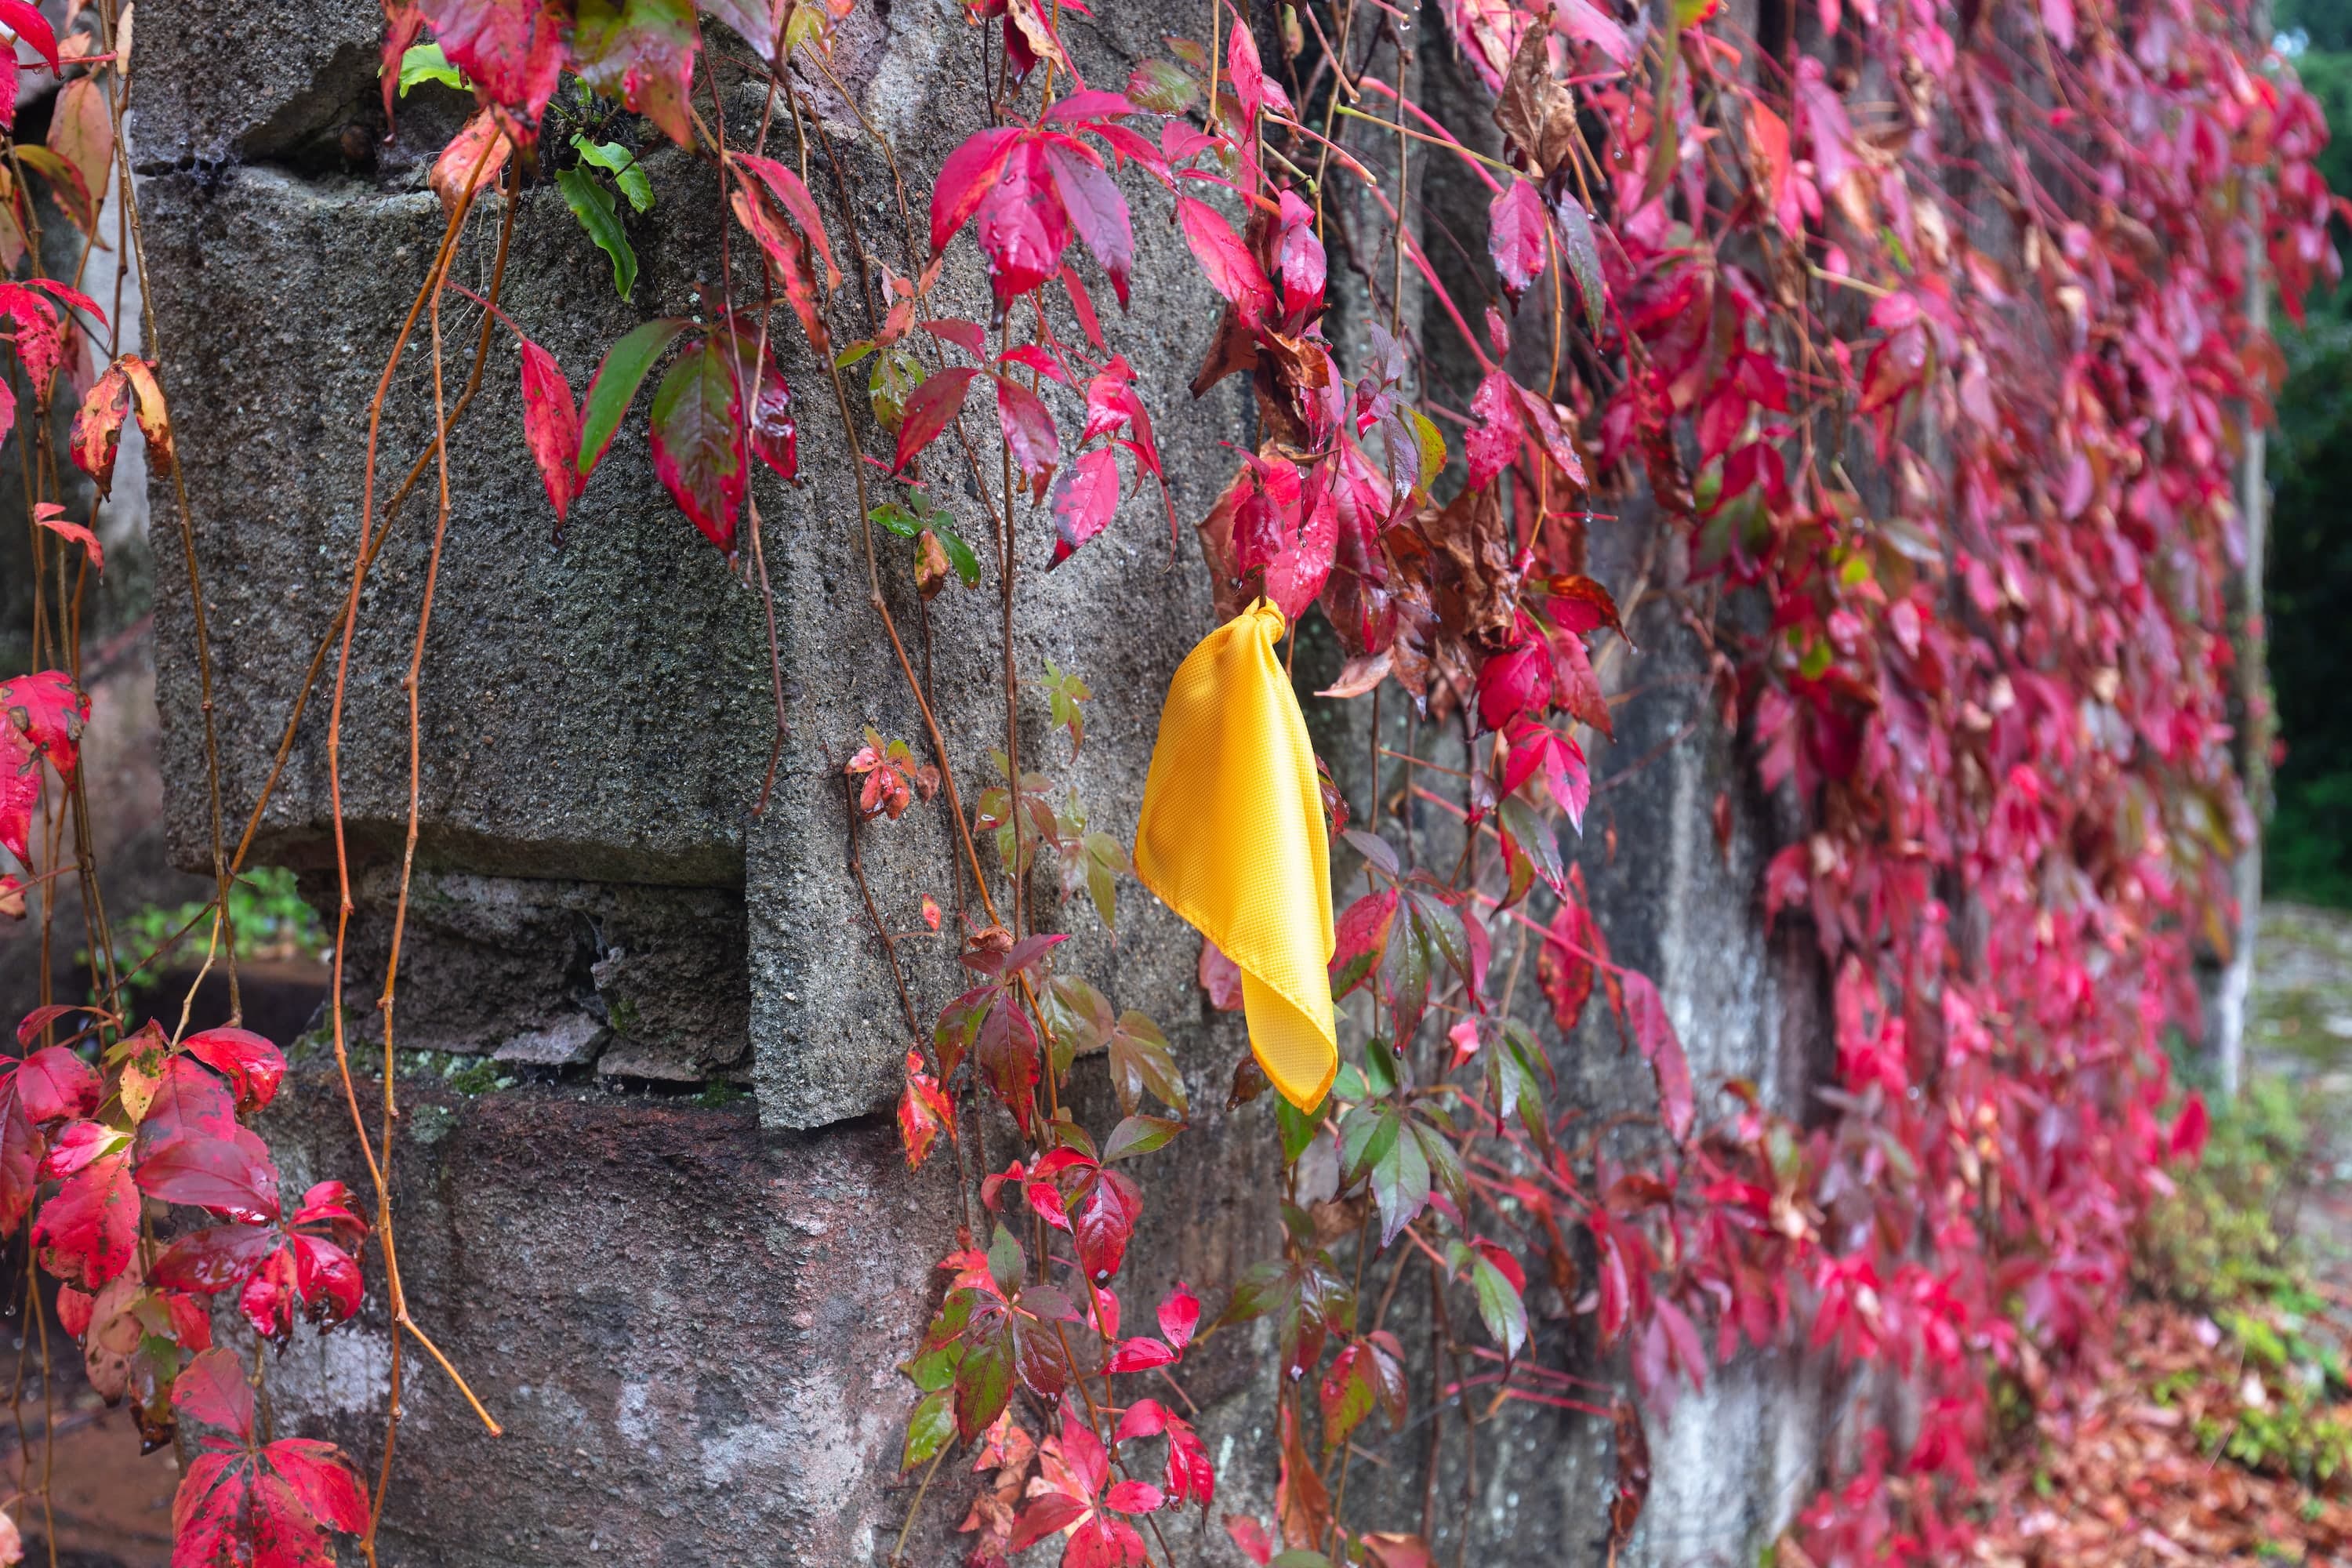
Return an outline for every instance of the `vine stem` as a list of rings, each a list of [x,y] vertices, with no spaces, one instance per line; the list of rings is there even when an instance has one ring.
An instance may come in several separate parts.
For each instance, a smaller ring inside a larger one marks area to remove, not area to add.
[[[232,1024],[242,1018],[233,920],[228,897],[230,872],[225,858],[219,750],[208,624],[184,465],[176,460],[170,464],[177,522],[190,593],[206,761],[211,857],[221,921],[227,926],[227,965]],[[123,220],[127,222],[135,268],[142,279],[150,277],[142,223],[122,124],[123,104],[121,94],[109,95],[116,177]],[[164,356],[151,291],[142,288],[141,303],[147,356],[156,363],[155,379],[168,426],[170,400],[161,364]],[[102,13],[101,20],[111,26],[111,17]]]
[[[866,474],[866,458],[840,372],[833,355],[817,351],[824,361],[847,443],[869,587],[868,603],[883,623],[907,687],[916,701],[941,774],[942,782],[962,847],[992,923],[1003,923],[990,890],[962,809],[951,760],[928,696],[916,673],[882,589]],[[800,125],[800,107],[793,94],[785,94],[796,125]]]
[[[922,1503],[933,1479],[947,1456],[948,1447],[943,1443],[919,1485],[888,1560],[893,1568],[902,1563],[905,1546]]]
[[[340,770],[341,727],[361,592],[374,553],[371,547],[376,457],[383,405],[406,345],[427,302],[433,304],[436,337],[439,299],[494,142],[486,142],[472,166],[425,279],[396,336],[369,408],[358,547],[343,622],[327,743],[339,901],[329,1001],[333,1047],[355,1132],[377,1199],[378,1234],[393,1322],[386,1430],[379,1479],[361,1550],[372,1566],[388,1492],[400,1419],[401,1348],[404,1330],[428,1346],[494,1436],[502,1431],[409,1315],[400,1276],[390,1202],[391,1121],[394,1115],[392,1022],[388,1009],[385,1025],[383,1146],[379,1155],[361,1111],[350,1065],[343,994],[350,919],[354,909]],[[443,530],[446,520],[446,416],[440,404],[436,373],[436,444],[443,473]],[[397,968],[397,924],[392,965]],[[387,969],[387,992],[391,991],[394,970]]]

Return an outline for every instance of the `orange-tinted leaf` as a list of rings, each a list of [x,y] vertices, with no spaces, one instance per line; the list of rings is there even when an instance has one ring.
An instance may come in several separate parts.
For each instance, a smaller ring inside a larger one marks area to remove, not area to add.
[[[831,358],[830,338],[822,312],[823,306],[805,237],[783,222],[776,207],[757,186],[743,180],[730,197],[730,205],[739,221],[752,235],[782,282],[789,302],[814,352],[822,358]]]
[[[752,172],[793,219],[824,261],[828,289],[838,289],[843,282],[819,211],[804,183],[790,168],[773,159],[748,154],[732,154],[733,161]]]
[[[85,190],[96,197],[106,190],[113,167],[114,141],[110,109],[98,74],[85,74],[65,84],[57,98],[47,139],[48,147],[79,174]]]
[[[86,552],[92,570],[103,572],[103,551],[100,540],[86,527],[68,521],[64,515],[64,509],[54,502],[37,503],[35,520],[37,524],[67,540],[82,545]]]
[[[131,388],[120,361],[103,373],[92,385],[73,419],[68,447],[76,465],[90,475],[101,498],[109,495],[123,422],[129,416]]]
[[[490,110],[478,110],[440,153],[428,175],[428,184],[440,200],[445,218],[455,214],[469,188],[477,192],[493,187],[512,151],[511,143]]]

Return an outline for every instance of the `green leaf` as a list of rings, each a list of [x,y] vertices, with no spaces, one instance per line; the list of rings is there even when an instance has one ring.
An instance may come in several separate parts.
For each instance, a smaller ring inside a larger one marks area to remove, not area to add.
[[[1082,839],[1089,895],[1106,929],[1116,931],[1116,873],[1131,873],[1131,867],[1125,847],[1110,835],[1098,832],[1086,834]]]
[[[722,341],[714,337],[675,361],[656,391],[649,412],[649,449],[655,471],[688,519],[723,552],[732,553],[737,516],[746,483],[739,384]]]
[[[1102,1163],[1108,1163],[1128,1157],[1154,1152],[1167,1144],[1185,1126],[1182,1122],[1168,1119],[1130,1114],[1114,1128],[1102,1157]]]
[[[1126,92],[1130,102],[1151,112],[1170,116],[1183,115],[1201,100],[1201,86],[1192,76],[1173,62],[1152,58],[1139,66],[1130,76]]]
[[[884,502],[874,507],[868,514],[873,521],[897,536],[907,539],[916,539],[923,528],[917,518],[905,508],[894,502]]]
[[[1340,1166],[1343,1183],[1351,1184],[1377,1162],[1386,1157],[1400,1133],[1400,1121],[1393,1105],[1370,1104],[1355,1107],[1343,1118],[1340,1127]]]
[[[1066,1073],[1075,1057],[1101,1049],[1110,1042],[1118,1025],[1110,1004],[1095,986],[1079,976],[1058,976],[1038,994],[1040,1011],[1045,1023],[1056,1074]],[[1132,1112],[1132,1103],[1123,1108]]]
[[[1388,1040],[1376,1037],[1366,1043],[1362,1070],[1366,1089],[1365,1095],[1353,1098],[1365,1099],[1383,1097],[1394,1092],[1398,1086],[1397,1062]]]
[[[1000,1226],[995,1232],[987,1254],[991,1274],[1002,1294],[1012,1296],[1020,1285],[1025,1270],[1025,1263],[1020,1244],[1010,1228]]]
[[[1277,1097],[1276,1110],[1286,1164],[1295,1163],[1311,1142],[1322,1118],[1320,1109],[1313,1117],[1298,1110],[1286,1100]]]
[[[1162,1102],[1181,1114],[1189,1111],[1189,1098],[1167,1040],[1158,1026],[1147,1015],[1131,1010],[1121,1015],[1108,1037],[1108,1056],[1113,1088],[1126,1114],[1134,1117],[1142,1090],[1148,1089]]]
[[[932,528],[959,579],[967,589],[976,588],[981,581],[982,570],[980,561],[969,544],[944,521],[945,513],[933,516]]]
[[[1403,1135],[1401,1130],[1388,1141],[1388,1148],[1371,1163],[1371,1191],[1381,1215],[1381,1246],[1384,1249],[1420,1213],[1428,1201],[1432,1173],[1418,1135]]]
[[[570,142],[583,163],[603,169],[613,175],[616,187],[640,215],[650,210],[655,201],[651,184],[635,152],[617,142],[594,142],[583,133],[574,133]]]
[[[1546,812],[1529,803],[1523,793],[1515,793],[1501,803],[1499,810],[1503,826],[1508,831],[1516,847],[1529,858],[1538,877],[1559,896],[1566,895],[1566,870],[1555,831]]]
[[[582,416],[580,455],[575,465],[583,477],[592,472],[608,447],[643,381],[662,354],[683,330],[685,323],[674,319],[663,318],[639,324],[609,348],[588,390]]]
[[[1437,1129],[1417,1122],[1409,1122],[1408,1127],[1418,1143],[1436,1185],[1444,1191],[1458,1210],[1466,1211],[1470,1201],[1470,1194],[1465,1175],[1453,1144]],[[1423,1107],[1423,1114],[1433,1113],[1433,1108]]]
[[[461,91],[471,91],[471,85],[458,68],[447,59],[440,43],[434,41],[411,46],[402,56],[397,84],[399,95],[404,98],[413,88],[425,81],[437,81]]]
[[[613,197],[585,169],[576,167],[557,173],[556,180],[560,190],[586,233],[611,259],[616,293],[624,300],[629,299],[636,278],[637,261],[621,225]]]
[[[911,1414],[902,1453],[901,1474],[935,1457],[957,1430],[950,1389],[945,1387],[924,1394]]]
[[[909,1377],[919,1391],[928,1393],[951,1387],[955,1363],[960,1353],[959,1346],[945,1344],[926,1351],[900,1365],[899,1370]]]
[[[1557,235],[1583,305],[1589,329],[1597,335],[1601,329],[1604,302],[1603,288],[1596,237],[1591,218],[1573,196],[1564,195],[1552,207]]]
[[[1507,1356],[1516,1356],[1527,1341],[1528,1329],[1525,1306],[1518,1292],[1497,1267],[1482,1256],[1476,1256],[1472,1268],[1472,1279],[1482,1320],[1494,1340],[1505,1349]]]
[[[878,425],[895,434],[903,424],[906,404],[926,377],[921,363],[905,343],[899,342],[878,353],[868,374],[869,400]]]
[[[1669,185],[1680,162],[1675,79],[1679,48],[1670,43],[1659,52],[1653,99],[1655,107],[1649,161],[1641,206],[1656,199]]]

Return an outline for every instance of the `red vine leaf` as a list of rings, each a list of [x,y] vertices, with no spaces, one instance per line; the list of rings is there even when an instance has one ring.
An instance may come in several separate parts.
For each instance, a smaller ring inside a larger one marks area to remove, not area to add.
[[[980,131],[965,141],[944,161],[931,192],[929,239],[932,256],[940,256],[955,234],[969,221],[987,196],[1021,134],[1017,128],[1006,127]]]
[[[137,1242],[141,1204],[132,1180],[131,1139],[95,1121],[71,1122],[58,1136],[41,1166],[41,1175],[61,1183],[37,1215],[30,1237],[44,1268],[61,1281],[91,1290],[118,1276],[130,1263]]]
[[[0,0],[0,26],[5,26],[20,41],[30,46],[54,74],[61,74],[62,69],[57,38],[49,21],[31,0]]]
[[[685,515],[723,554],[733,555],[737,516],[749,479],[740,436],[742,420],[734,367],[725,342],[715,332],[674,364],[657,388],[651,408],[650,447],[654,470]]]
[[[981,200],[975,216],[975,237],[988,264],[992,288],[1000,315],[1011,300],[1056,276],[1070,236],[1070,222],[1045,157],[1045,141],[1025,134],[1002,162]]]
[[[1057,433],[1049,410],[1036,394],[1009,376],[995,377],[1001,426],[1017,470],[1034,500],[1042,500],[1059,459],[1060,451]]]
[[[1507,294],[1515,303],[1544,269],[1547,251],[1547,220],[1542,202],[1532,181],[1517,178],[1490,203],[1489,252]]]
[[[62,507],[56,502],[36,502],[34,521],[39,526],[67,541],[81,545],[86,552],[91,571],[103,573],[103,548],[96,535],[88,528],[67,520]]]
[[[1055,193],[1076,233],[1104,267],[1123,310],[1128,306],[1134,246],[1127,202],[1094,152],[1074,140],[1056,136],[1043,142],[1044,156]]]
[[[898,1108],[898,1125],[909,1169],[919,1169],[942,1129],[953,1139],[957,1133],[954,1108],[936,1079],[926,1069],[920,1051],[908,1050],[906,1060],[906,1085]]]
[[[822,358],[832,357],[829,333],[823,317],[823,306],[806,238],[782,221],[775,205],[759,188],[743,180],[730,198],[732,212],[761,246],[762,253],[783,284],[787,299],[814,351]]]
[[[328,1182],[311,1187],[290,1222],[231,1223],[197,1230],[179,1237],[156,1259],[149,1278],[159,1286],[206,1295],[240,1286],[239,1307],[257,1333],[279,1340],[289,1334],[298,1310],[315,1322],[329,1324],[348,1320],[359,1308],[362,1289],[359,1267],[350,1252],[366,1229],[350,1205],[350,1194],[342,1183]]]
[[[788,167],[773,159],[750,154],[730,154],[732,161],[754,174],[796,223],[824,261],[828,289],[838,289],[843,282],[817,205],[803,182]]]
[[[446,57],[492,100],[535,125],[570,58],[565,38],[570,8],[559,0],[420,0],[421,7]]]
[[[573,68],[583,82],[595,91],[620,98],[627,109],[646,115],[681,147],[692,145],[692,129],[688,110],[698,37],[691,0],[576,0],[576,23],[573,35]]]
[[[176,1380],[172,1408],[184,1420],[220,1429],[204,1437],[173,1500],[174,1562],[206,1564],[226,1561],[255,1568],[331,1568],[335,1559],[326,1539],[329,1529],[358,1534],[368,1526],[369,1506],[365,1488],[355,1468],[333,1445],[313,1439],[288,1438],[263,1445],[255,1431],[256,1400],[234,1353],[219,1348],[204,1351]]]
[[[513,147],[499,121],[486,109],[472,117],[436,158],[428,175],[428,184],[440,200],[445,218],[454,216],[469,188],[478,192],[494,187]]]
[[[971,383],[981,372],[971,367],[948,367],[927,377],[906,401],[893,467],[895,472],[905,472],[908,463],[944,430],[961,412]]]
[[[1643,1058],[1651,1063],[1659,1090],[1661,1113],[1670,1133],[1677,1142],[1688,1139],[1696,1111],[1691,1073],[1684,1048],[1654,984],[1644,974],[1630,969],[1622,972],[1624,1025]]]
[[[0,683],[0,734],[7,738],[0,743],[0,767],[5,767],[7,741],[47,760],[62,778],[70,776],[77,765],[79,741],[90,712],[89,700],[62,671],[40,671]]]
[[[525,441],[556,515],[559,539],[571,504],[586,482],[576,463],[581,449],[580,414],[568,381],[557,361],[536,342],[524,338],[520,343],[520,385]]]
[[[227,1079],[240,1112],[251,1113],[267,1108],[273,1099],[286,1069],[285,1058],[278,1047],[265,1037],[242,1028],[220,1027],[187,1037],[181,1048]]]
[[[1221,214],[1198,198],[1184,196],[1176,201],[1177,215],[1189,245],[1213,288],[1234,307],[1244,325],[1255,326],[1274,304],[1272,286],[1258,263]]]

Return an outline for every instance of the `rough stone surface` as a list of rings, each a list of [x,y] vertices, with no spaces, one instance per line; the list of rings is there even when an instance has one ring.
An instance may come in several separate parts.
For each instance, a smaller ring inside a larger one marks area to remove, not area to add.
[[[896,1364],[908,1355],[944,1282],[929,1264],[954,1243],[956,1199],[934,1173],[908,1175],[887,1119],[847,1121],[816,1132],[763,1131],[753,1110],[520,1089],[474,1099],[405,1086],[394,1161],[400,1255],[415,1315],[508,1428],[490,1439],[439,1373],[409,1354],[383,1561],[449,1568],[606,1563],[852,1564],[878,1562],[908,1514],[914,1489],[896,1479],[907,1401]],[[1156,1249],[1135,1254],[1122,1276],[1129,1312],[1144,1313],[1175,1279],[1226,1278],[1273,1244],[1253,1194],[1271,1175],[1262,1108],[1229,1135],[1213,1110],[1193,1141],[1192,1181],[1168,1184]],[[338,1438],[372,1468],[380,1453],[389,1346],[377,1293],[363,1318],[272,1363],[278,1422]],[[298,1071],[264,1128],[291,1184],[358,1173],[332,1069]],[[1187,1360],[1187,1389],[1212,1410],[1211,1451],[1233,1437],[1235,1472],[1274,1468],[1270,1427],[1250,1409],[1255,1367],[1243,1336]],[[947,1563],[966,1494],[961,1479],[945,1473],[919,1521],[915,1562]]]

